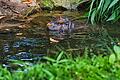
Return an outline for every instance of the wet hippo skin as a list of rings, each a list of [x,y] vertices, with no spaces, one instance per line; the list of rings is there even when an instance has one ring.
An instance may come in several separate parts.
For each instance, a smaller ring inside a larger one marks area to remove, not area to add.
[[[65,37],[65,35],[69,35],[74,29],[74,23],[72,23],[67,17],[63,17],[59,16],[61,17],[56,18],[56,20],[52,21],[47,24],[48,30],[49,28],[49,34],[55,39],[59,39],[57,40],[61,39],[64,39]]]

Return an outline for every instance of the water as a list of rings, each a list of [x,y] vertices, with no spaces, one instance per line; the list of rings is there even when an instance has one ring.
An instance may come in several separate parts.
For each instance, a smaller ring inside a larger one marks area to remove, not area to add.
[[[42,54],[46,53],[46,48],[49,43],[49,40],[47,38],[43,37],[37,37],[37,36],[35,37],[34,33],[31,35],[28,34],[30,33],[27,33],[23,31],[22,33],[21,31],[22,35],[17,36],[16,34],[20,33],[19,32],[17,33],[12,33],[0,34],[0,49],[1,55],[4,55],[0,57],[0,59],[2,59],[9,55],[12,55],[17,54],[21,52],[27,52],[35,54]]]
[[[14,25],[17,26],[11,29],[11,27],[6,29],[1,29],[0,34],[0,59],[2,64],[5,63],[10,60],[16,60],[31,61],[38,60],[42,58],[43,56],[47,56],[51,55],[55,56],[58,52],[63,50],[64,51],[71,55],[71,54],[77,56],[75,55],[80,55],[84,52],[84,48],[87,47],[89,47],[92,54],[93,52],[98,54],[106,51],[106,49],[105,44],[110,45],[111,41],[106,33],[103,33],[104,30],[107,30],[111,37],[120,39],[120,30],[119,28],[120,24],[116,24],[110,25],[112,24],[102,25],[105,28],[103,29],[102,30],[100,25],[99,25],[93,29],[91,25],[86,25],[84,21],[78,20],[77,22],[77,20],[73,22],[75,26],[75,28],[73,32],[70,31],[69,35],[65,36],[62,36],[62,40],[58,43],[50,43],[50,37],[53,37],[53,35],[51,36],[46,26],[49,21],[51,21],[46,18],[42,17],[36,17],[36,19],[26,24],[27,23],[22,23],[23,25],[27,27],[28,28],[17,28],[20,26]],[[58,39],[60,34],[59,33],[57,36]],[[55,21],[53,20],[52,20],[53,22]],[[52,35],[54,33],[53,31]],[[43,22],[42,20],[43,18]],[[91,53],[90,55],[92,55]],[[71,21],[70,22],[71,24]],[[2,62],[3,60],[3,63]]]

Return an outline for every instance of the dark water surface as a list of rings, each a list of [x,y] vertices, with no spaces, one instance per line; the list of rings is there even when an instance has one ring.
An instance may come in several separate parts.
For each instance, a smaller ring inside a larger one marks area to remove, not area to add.
[[[50,36],[46,28],[46,24],[41,23],[37,23],[37,21],[32,21],[29,26],[31,27],[26,29],[20,30],[22,29],[14,30],[17,32],[4,32],[4,34],[1,30],[0,35],[0,57],[1,63],[5,61],[10,59],[17,60],[36,60],[42,57],[43,56],[51,55],[52,53],[56,53],[58,51],[65,50],[67,52],[77,53],[79,54],[83,52],[84,47],[88,46],[90,47],[94,47],[94,43],[100,43],[96,40],[100,39],[98,31],[102,31],[100,25],[100,28],[93,30],[91,30],[92,26],[86,26],[85,23],[84,23],[80,21],[73,22],[75,25],[75,30],[71,33],[69,33],[69,36],[65,38],[58,43],[50,43],[49,39],[50,37]],[[109,24],[107,25],[103,25],[103,26],[113,38],[119,38],[120,40],[120,24]],[[48,54],[48,50],[51,49],[50,54]],[[96,48],[96,49],[100,47],[100,45]],[[90,46],[87,44],[91,44]],[[101,37],[103,37],[102,35]],[[41,26],[43,27],[40,27]],[[103,41],[104,43],[104,40]]]

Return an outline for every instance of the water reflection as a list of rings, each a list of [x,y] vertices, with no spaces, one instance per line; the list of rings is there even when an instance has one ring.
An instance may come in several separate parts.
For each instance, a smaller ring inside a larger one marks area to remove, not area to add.
[[[47,23],[44,27],[41,23],[35,24],[31,22],[30,27],[26,29],[18,30],[14,33],[10,33],[2,34],[0,32],[0,57],[1,63],[4,59],[5,61],[8,60],[12,59],[15,60],[26,60],[24,61],[38,60],[47,53],[47,49],[51,49],[51,51],[50,53],[55,53],[55,54],[59,51],[63,50],[69,53],[69,52],[74,54],[72,55],[81,54],[84,52],[84,48],[87,47],[89,47],[91,51],[91,53],[100,53],[103,51],[104,53],[106,49],[105,48],[103,44],[106,41],[106,44],[108,44],[107,41],[108,36],[105,36],[102,31],[102,29],[100,32],[100,28],[97,30],[98,27],[94,27],[96,28],[95,30],[89,29],[88,25],[86,28],[85,24],[81,24],[81,22],[80,21],[76,22],[72,22],[66,18],[65,17],[65,22],[64,20],[59,23],[60,22],[55,22],[55,20],[51,21],[49,25],[49,26],[46,27]],[[115,25],[106,25],[109,27],[103,26],[107,28],[109,33],[116,38],[120,37],[120,30],[117,25],[116,29],[115,27],[114,29]],[[59,42],[60,43],[50,45],[49,46],[50,42],[49,40],[50,38],[54,39],[59,41]],[[46,30],[47,27],[49,27],[49,31]],[[110,44],[110,40],[108,38],[108,40]],[[37,20],[38,22],[42,20]],[[73,31],[73,33],[73,34],[70,33]],[[73,30],[74,28],[75,28],[74,32]],[[60,48],[57,46],[61,46]],[[41,19],[40,16],[39,18]],[[112,33],[114,32],[115,34]],[[99,50],[102,49],[101,51]],[[60,41],[58,40],[62,40]],[[52,54],[48,54],[50,55]],[[36,23],[36,20],[35,21]]]
[[[0,40],[0,49],[1,55],[4,55],[0,57],[0,59],[4,59],[2,58],[6,59],[6,57],[10,59],[23,60],[33,60],[33,58],[37,57],[35,58],[41,57],[44,53],[45,55],[47,51],[47,47],[49,43],[49,40],[45,38],[26,38],[28,37],[18,38],[17,36],[17,38],[13,35],[8,36],[7,34],[5,35],[6,34],[2,35],[0,36],[2,36]]]

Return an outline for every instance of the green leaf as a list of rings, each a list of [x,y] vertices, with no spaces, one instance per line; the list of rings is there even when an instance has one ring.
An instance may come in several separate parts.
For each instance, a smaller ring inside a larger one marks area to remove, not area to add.
[[[92,0],[90,7],[89,15],[88,16],[88,20],[90,20],[90,18],[92,11],[95,0]]]
[[[56,60],[59,61],[60,61],[61,58],[64,53],[62,50],[61,52],[58,56]]]
[[[109,63],[113,64],[115,62],[116,58],[115,54],[111,54],[109,57]]]
[[[115,11],[107,20],[108,21],[114,20],[116,17]]]
[[[110,53],[113,54],[114,52],[107,44],[106,46],[107,48]]]
[[[43,68],[43,71],[51,78],[48,80],[54,80],[54,76],[51,72],[46,69]]]
[[[113,48],[117,56],[118,60],[120,60],[120,47],[116,45],[115,44]]]
[[[61,60],[57,63],[65,63],[70,61],[68,59],[64,59],[62,60]]]
[[[102,14],[104,14],[104,13],[107,9],[108,8],[111,1],[112,0],[105,0],[104,6],[103,9]]]
[[[40,2],[46,7],[48,7],[52,9],[54,5],[54,4],[52,0],[44,0]]]
[[[99,6],[98,6],[97,10],[101,10],[99,9],[103,7],[102,5],[104,2],[104,0],[100,0]]]
[[[84,57],[87,58],[88,58],[88,56],[89,52],[88,47],[86,47],[84,53]]]
[[[52,62],[56,62],[56,60],[48,57],[42,57],[45,59]]]
[[[120,54],[120,47],[116,45],[114,45],[114,48],[113,46],[115,53]]]
[[[109,9],[115,5],[119,0],[113,0],[108,9]]]
[[[94,24],[95,22],[95,16],[96,10],[94,10],[91,15],[91,23]]]

